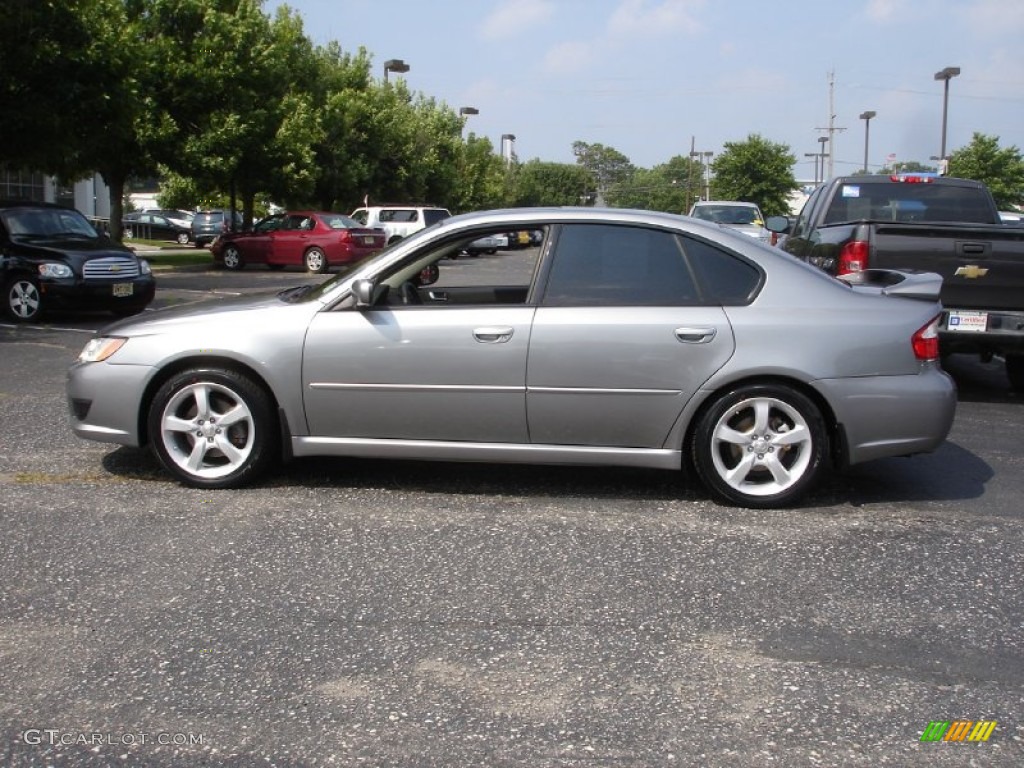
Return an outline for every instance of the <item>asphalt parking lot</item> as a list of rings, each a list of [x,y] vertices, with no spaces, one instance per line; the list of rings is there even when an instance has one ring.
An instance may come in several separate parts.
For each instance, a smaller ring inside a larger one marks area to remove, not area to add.
[[[79,441],[66,425],[63,374],[103,316],[66,316],[32,327],[0,325],[0,516],[0,766],[349,766],[962,766],[1015,766],[1024,763],[1024,534],[1024,475],[1017,433],[1024,401],[1010,392],[998,364],[955,358],[949,364],[961,390],[957,419],[948,443],[934,455],[879,461],[831,476],[801,509],[765,512],[719,507],[685,477],[653,471],[329,460],[298,461],[255,488],[215,492],[187,489],[169,480],[146,452]],[[161,275],[158,304],[181,304],[322,278],[253,270],[237,274],[195,271]],[[921,741],[932,721],[996,722],[988,741]],[[507,254],[450,263],[454,270],[501,270]]]

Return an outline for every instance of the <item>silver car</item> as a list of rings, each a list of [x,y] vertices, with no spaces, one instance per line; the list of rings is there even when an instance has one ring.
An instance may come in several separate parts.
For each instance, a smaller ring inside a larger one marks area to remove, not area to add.
[[[320,284],[199,307],[168,309],[109,326],[90,341],[68,374],[67,390],[72,428],[80,437],[134,446],[150,444],[167,472],[190,486],[225,489],[253,481],[284,460],[312,455],[559,464],[622,465],[694,471],[716,500],[752,507],[792,506],[826,468],[934,450],[945,439],[955,414],[956,388],[937,362],[938,275],[862,272],[849,285],[751,238],[685,217],[643,211],[561,208],[483,212],[446,219]],[[440,263],[481,238],[518,229],[543,233],[539,245],[511,253],[505,264],[519,273],[495,284],[483,262]]]

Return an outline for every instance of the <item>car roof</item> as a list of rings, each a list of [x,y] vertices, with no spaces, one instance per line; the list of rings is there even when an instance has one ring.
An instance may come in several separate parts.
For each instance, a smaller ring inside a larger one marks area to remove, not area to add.
[[[69,207],[47,202],[26,200],[0,200],[0,208],[44,208],[54,210],[77,210]]]

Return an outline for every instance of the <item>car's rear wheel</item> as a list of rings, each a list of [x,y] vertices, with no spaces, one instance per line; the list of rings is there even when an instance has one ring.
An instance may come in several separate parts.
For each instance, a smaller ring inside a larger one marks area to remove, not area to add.
[[[692,457],[698,476],[717,499],[733,504],[755,508],[782,507],[793,503],[810,488],[820,474],[828,453],[828,435],[819,408],[805,395],[787,386],[772,384],[744,385],[725,393],[712,402],[699,419],[691,442]]]
[[[4,310],[6,315],[16,322],[32,322],[38,319],[42,313],[43,307],[42,298],[38,282],[30,276],[25,275],[21,276],[14,276],[5,283],[4,292]]]
[[[1008,354],[1005,356],[1006,366],[1006,372],[1012,388],[1019,391],[1024,391],[1024,355],[1016,354]]]
[[[190,242],[190,237],[188,233],[184,232],[177,233],[177,242],[181,245],[186,245]]]
[[[310,249],[305,253],[304,260],[306,269],[312,273],[324,273],[327,269],[327,260],[324,252],[320,249],[315,247]]]
[[[229,244],[224,248],[222,256],[224,267],[229,270],[240,270],[245,266],[244,261],[237,246],[233,244]]]
[[[212,488],[238,487],[252,480],[265,470],[276,454],[278,439],[272,402],[265,390],[245,375],[228,369],[190,369],[175,375],[161,386],[154,398],[148,414],[149,436],[155,452],[162,465],[182,482],[193,487]]]

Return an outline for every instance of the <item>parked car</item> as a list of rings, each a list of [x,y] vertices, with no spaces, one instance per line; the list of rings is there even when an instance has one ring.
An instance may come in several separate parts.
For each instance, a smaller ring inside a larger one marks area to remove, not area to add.
[[[250,264],[265,264],[271,268],[303,265],[308,271],[318,273],[327,271],[331,267],[362,259],[386,247],[386,239],[383,230],[363,227],[354,219],[339,213],[306,211],[271,215],[258,222],[251,232],[234,232],[223,235],[213,243],[212,250],[215,262],[233,270],[241,269]]]
[[[363,226],[383,229],[387,236],[387,243],[392,244],[440,221],[452,215],[447,209],[435,206],[410,204],[385,204],[358,208],[350,215]]]
[[[193,240],[196,247],[204,247],[212,243],[217,237],[228,232],[241,230],[243,220],[241,214],[236,211],[233,218],[229,210],[214,209],[210,210],[198,211],[194,216],[191,223]]]
[[[190,229],[192,221],[194,217],[194,212],[177,209],[144,209],[143,213],[152,213],[161,215],[166,217],[176,224]]]
[[[142,311],[154,298],[155,283],[148,263],[129,249],[100,234],[80,212],[51,204],[22,202],[0,202],[0,284],[3,290],[3,312],[14,322],[35,322],[49,309],[106,310],[122,317]]]
[[[483,253],[494,255],[499,250],[503,250],[508,248],[508,239],[507,235],[501,234],[499,235],[490,235],[474,241],[465,248],[465,253],[471,256],[476,257]]]
[[[186,246],[192,239],[192,231],[190,227],[177,223],[162,214],[146,212],[132,212],[124,215],[122,220],[125,238],[138,238],[150,240],[172,240]]]
[[[108,327],[90,341],[66,377],[71,426],[80,437],[135,446],[151,444],[165,471],[192,487],[227,488],[253,481],[286,458],[316,455],[467,461],[618,465],[694,470],[717,500],[752,507],[794,505],[827,467],[931,451],[942,443],[954,421],[955,386],[939,364],[936,325],[941,312],[938,276],[884,271],[845,283],[758,241],[690,218],[663,213],[589,208],[484,211],[453,217],[341,272],[324,283],[216,304],[168,309]],[[514,259],[517,275],[467,284],[464,270],[443,266],[441,261],[487,235],[542,229],[552,247],[537,250],[535,259]]]
[[[737,201],[697,201],[692,206],[689,213],[691,217],[713,222],[730,227],[766,243],[773,243],[773,234],[765,228],[765,218],[759,208],[755,203]]]

